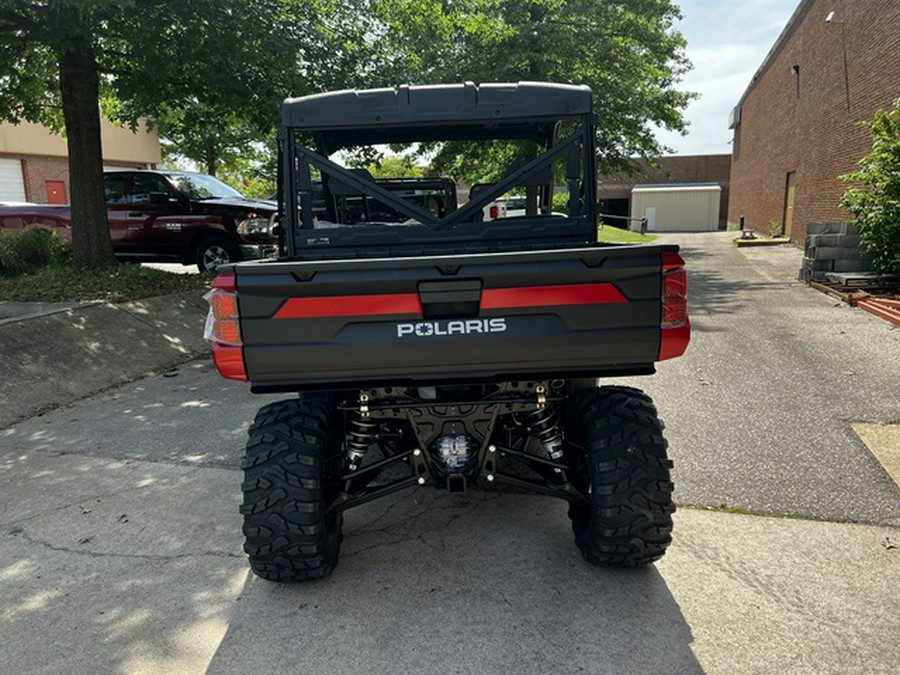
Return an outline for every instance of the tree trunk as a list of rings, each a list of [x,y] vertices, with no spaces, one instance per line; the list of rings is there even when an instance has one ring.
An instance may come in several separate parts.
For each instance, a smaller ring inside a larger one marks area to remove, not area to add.
[[[71,222],[74,265],[81,269],[97,268],[114,262],[103,187],[99,97],[99,76],[89,31],[70,33],[59,53],[61,97],[67,138],[71,204]]]
[[[211,176],[216,177],[216,168],[218,160],[218,152],[213,140],[208,135],[205,139],[205,157],[206,173]]]

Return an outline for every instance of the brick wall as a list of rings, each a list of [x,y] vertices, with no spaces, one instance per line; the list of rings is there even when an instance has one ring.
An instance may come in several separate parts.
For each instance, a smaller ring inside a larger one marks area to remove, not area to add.
[[[742,103],[741,122],[735,131],[728,221],[735,222],[744,214],[747,226],[768,234],[770,222],[783,220],[788,172],[795,172],[796,179],[792,239],[799,244],[805,240],[807,223],[845,220],[849,216],[837,206],[845,185],[836,177],[853,169],[871,145],[869,132],[857,125],[858,121],[871,119],[877,109],[890,107],[900,93],[900,4],[898,0],[811,0],[789,34],[783,35],[783,43],[746,94]],[[824,22],[829,12],[835,12],[831,23]]]
[[[48,203],[46,187],[46,181],[62,181],[65,185],[67,202],[71,199],[69,178],[68,159],[64,157],[29,155],[19,157],[22,161],[26,195],[26,200],[38,203]],[[143,165],[135,163],[117,162],[104,162],[105,167],[113,166],[121,168],[142,169]]]
[[[69,197],[68,164],[67,159],[62,157],[36,156],[28,156],[22,158],[26,195],[27,200],[37,203],[48,203],[45,181],[62,181],[65,185],[67,201]]]

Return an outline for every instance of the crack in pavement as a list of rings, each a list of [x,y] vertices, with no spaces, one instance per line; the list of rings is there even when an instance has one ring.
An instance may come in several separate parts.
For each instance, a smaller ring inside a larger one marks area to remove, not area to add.
[[[18,537],[34,545],[49,549],[56,552],[68,553],[95,558],[115,558],[129,560],[164,561],[165,562],[191,558],[211,557],[222,558],[243,559],[244,555],[222,551],[212,551],[166,555],[158,554],[144,554],[110,553],[56,546],[49,542],[31,536],[24,532],[20,532],[10,535],[0,536],[0,541],[7,540]]]
[[[23,523],[29,523],[41,518],[46,517],[77,506],[84,508],[82,504],[96,500],[113,498],[123,495],[160,487],[158,483],[150,483],[143,485],[132,484],[115,491],[80,495],[65,504],[54,507],[50,510],[39,512],[29,516],[8,521],[0,521],[0,528],[14,527]],[[194,465],[189,467],[191,470],[175,477],[180,480],[193,478],[198,472],[208,468]],[[129,467],[135,462],[128,462]]]
[[[496,498],[488,495],[479,495],[478,499],[473,499],[467,504],[434,507],[430,505],[439,500],[433,498],[429,500],[430,504],[421,510],[403,518],[382,528],[370,528],[371,523],[381,520],[391,511],[404,503],[400,500],[392,504],[381,514],[358,530],[351,530],[347,533],[355,536],[366,535],[383,535],[396,538],[388,540],[381,540],[373,544],[343,553],[341,557],[348,558],[371,550],[418,540],[429,548],[441,552],[446,550],[446,543],[441,539],[440,547],[433,543],[426,541],[423,537],[445,530],[457,520],[472,513],[485,503]],[[410,534],[414,524],[422,518],[427,516],[440,515],[449,512],[454,512],[445,521],[414,535]]]

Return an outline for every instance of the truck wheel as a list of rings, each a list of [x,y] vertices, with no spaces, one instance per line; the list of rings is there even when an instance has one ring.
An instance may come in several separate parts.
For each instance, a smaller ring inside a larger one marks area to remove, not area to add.
[[[259,410],[251,427],[242,467],[244,472],[242,513],[244,517],[245,550],[254,574],[268,580],[285,582],[309,580],[330,575],[337,563],[342,534],[342,516],[340,512],[328,512],[327,508],[338,492],[338,462],[328,462],[330,452],[329,429],[333,408],[324,400],[301,400],[283,401],[267,405]]]
[[[238,246],[225,235],[211,235],[201,240],[195,252],[195,258],[197,266],[200,272],[214,272],[221,265],[240,261],[242,257]]]
[[[662,434],[663,425],[649,396],[639,390],[627,387],[612,386],[582,390],[576,394],[570,417],[569,436],[583,446],[585,452],[569,448],[578,456],[570,458],[577,468],[571,479],[589,495],[589,502],[570,502],[569,513],[577,543],[588,563],[606,567],[633,567],[648,564],[662,557],[671,541],[673,502],[669,469],[672,465],[666,454],[667,443]]]

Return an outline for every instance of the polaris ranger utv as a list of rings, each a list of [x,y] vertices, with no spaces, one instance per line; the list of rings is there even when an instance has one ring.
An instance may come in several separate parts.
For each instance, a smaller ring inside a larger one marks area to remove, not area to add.
[[[274,581],[300,581],[330,575],[338,560],[344,510],[415,485],[460,493],[481,486],[502,484],[567,500],[576,543],[588,562],[603,566],[638,566],[660,559],[671,541],[672,487],[662,427],[651,399],[636,388],[597,385],[597,378],[653,374],[655,361],[681,356],[689,341],[684,264],[676,246],[598,244],[595,187],[595,120],[590,89],[581,86],[535,83],[465,84],[327,93],[286,100],[282,110],[280,184],[281,254],[278,260],[239,263],[220,268],[211,296],[209,331],[217,370],[226,378],[249,381],[253,393],[292,392],[294,397],[261,407],[250,429],[243,469],[245,551],[255,574]],[[503,152],[521,158],[490,183],[478,185],[463,206],[439,214],[376,183],[367,172],[344,168],[338,161],[359,146],[413,144],[434,152],[450,143],[457,152]],[[347,197],[376,200],[404,219],[343,222]],[[529,196],[525,215],[485,221],[483,207],[512,191]],[[565,192],[568,214],[552,212],[552,196]],[[326,211],[313,210],[313,188],[325,190]]]

